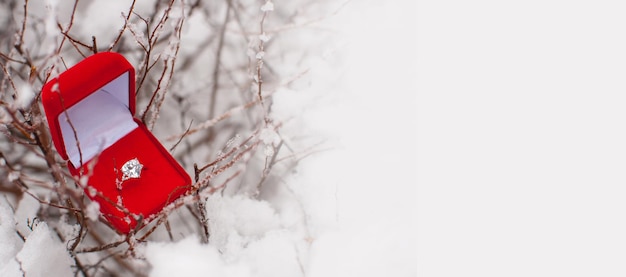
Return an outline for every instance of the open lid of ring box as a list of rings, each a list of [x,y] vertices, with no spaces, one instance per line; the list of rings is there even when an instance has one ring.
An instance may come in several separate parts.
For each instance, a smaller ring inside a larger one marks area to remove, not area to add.
[[[135,75],[133,66],[120,54],[109,52],[103,52],[88,57],[47,83],[42,89],[42,100],[54,145],[61,156],[68,161],[68,167],[71,173],[76,176],[88,175],[88,186],[84,188],[90,198],[100,204],[100,210],[103,215],[119,232],[128,233],[137,226],[136,218],[150,219],[167,205],[188,191],[191,183],[190,177],[145,126],[142,122],[133,117],[135,110]],[[129,177],[122,166],[135,159],[141,164],[138,176]]]

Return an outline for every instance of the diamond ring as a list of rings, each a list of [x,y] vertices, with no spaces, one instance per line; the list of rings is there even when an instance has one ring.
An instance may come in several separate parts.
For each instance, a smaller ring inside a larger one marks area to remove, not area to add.
[[[121,182],[134,178],[140,178],[141,171],[143,167],[143,165],[139,162],[137,158],[133,158],[125,163],[122,167],[121,169],[123,174]]]

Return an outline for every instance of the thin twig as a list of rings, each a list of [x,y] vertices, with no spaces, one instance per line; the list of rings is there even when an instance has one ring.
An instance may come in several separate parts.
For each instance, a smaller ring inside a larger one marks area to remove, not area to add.
[[[227,7],[221,29],[219,35],[217,50],[215,56],[215,61],[213,71],[213,81],[210,93],[211,98],[209,104],[208,117],[213,118],[215,111],[215,107],[217,100],[217,93],[219,86],[219,79],[220,72],[219,68],[220,62],[222,55],[222,50],[224,46],[224,37],[227,24],[229,21],[230,15],[231,5],[230,1],[227,1]]]
[[[131,14],[133,14],[133,11],[135,6],[136,0],[133,0],[126,17],[125,20],[124,24],[118,35],[108,49],[108,51],[112,51],[113,49],[119,42],[122,37],[123,34],[127,27]]]
[[[169,152],[173,152],[173,151],[186,136],[187,136],[193,122],[193,120],[191,120],[185,132],[181,135],[179,140],[169,149]]]

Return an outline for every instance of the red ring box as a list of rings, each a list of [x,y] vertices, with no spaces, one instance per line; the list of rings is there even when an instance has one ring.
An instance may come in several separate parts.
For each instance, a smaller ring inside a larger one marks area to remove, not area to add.
[[[134,118],[135,108],[135,74],[133,66],[121,55],[113,52],[102,52],[88,57],[44,85],[42,92],[42,100],[53,142],[61,157],[68,161],[68,168],[72,175],[79,177],[88,176],[88,187],[84,188],[91,200],[99,202],[101,214],[121,233],[128,233],[138,225],[134,217],[141,215],[145,219],[151,219],[167,205],[189,191],[191,182],[190,177],[140,120]],[[135,158],[143,165],[139,178],[125,178],[121,168],[126,162]]]

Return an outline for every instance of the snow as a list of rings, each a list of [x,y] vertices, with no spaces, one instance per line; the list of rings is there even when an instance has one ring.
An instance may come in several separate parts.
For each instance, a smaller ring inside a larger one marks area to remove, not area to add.
[[[267,1],[266,1],[264,5],[261,7],[261,11],[265,12],[272,11],[274,10],[274,6],[273,2],[272,2],[269,0]]]
[[[19,93],[17,95],[16,103],[18,107],[24,109],[28,107],[32,102],[35,97],[32,86],[27,83],[23,83],[18,89],[19,89]]]
[[[240,261],[245,264],[250,268],[251,276],[261,276],[294,277],[303,276],[303,272],[301,266],[294,238],[287,231],[270,231],[262,239],[252,242],[244,249],[240,255]]]
[[[255,56],[256,59],[261,60],[262,60],[265,55],[265,52],[263,51],[259,51]]]
[[[212,195],[207,202],[207,217],[209,218],[210,240],[208,245],[200,245],[197,238],[190,237],[176,243],[152,243],[148,244],[146,257],[153,266],[151,276],[169,276],[174,272],[188,276],[205,276],[202,274],[214,274],[228,276],[303,276],[299,250],[303,241],[296,234],[285,229],[282,220],[268,202],[252,199],[239,195],[232,197],[224,197],[217,195]]]
[[[244,196],[224,197],[217,195],[213,195],[207,199],[207,217],[211,219],[209,222],[209,228],[211,235],[210,242],[220,250],[225,251],[225,247],[229,242],[230,235],[239,236],[245,239],[242,243],[246,244],[250,240],[262,236],[269,231],[280,227],[280,222],[274,210],[267,202],[250,199]]]
[[[200,244],[198,238],[192,237],[188,237],[176,243],[150,243],[146,249],[146,257],[153,266],[150,276],[155,277],[184,276],[231,276],[236,277],[250,276],[246,268],[238,266],[237,264],[228,264],[223,261],[220,254],[217,249],[211,246]]]
[[[55,34],[57,29],[58,28],[56,24],[57,20],[56,21],[57,11],[58,1],[56,0],[46,0],[46,10],[47,10],[46,14],[45,29],[45,33],[48,37],[49,38],[53,40],[55,39],[53,34]]]
[[[265,146],[263,151],[265,156],[268,157],[272,157],[275,153],[275,147],[280,143],[281,139],[279,135],[274,129],[274,128],[268,126],[261,130],[260,134],[259,135],[259,139],[263,142]]]
[[[165,60],[169,60],[175,58],[176,52],[177,49],[176,49],[180,42],[176,39],[171,39],[166,49],[162,52],[161,57]]]
[[[294,276],[304,276],[298,257],[296,241],[290,233],[276,228],[277,218],[265,204],[239,198],[226,200],[226,205],[234,205],[245,212],[238,212],[230,215],[226,209],[220,209],[220,217],[210,226],[219,226],[219,230],[213,230],[210,244],[202,245],[196,237],[188,237],[176,243],[149,243],[146,250],[146,257],[153,267],[150,276],[173,276],[171,274],[189,276],[205,276],[209,275],[224,276],[282,276],[287,277]],[[255,207],[260,209],[259,215],[260,219],[255,218]],[[234,219],[226,218],[233,214]],[[230,226],[234,230],[226,230]],[[213,207],[206,210],[216,209]]]
[[[22,248],[12,260],[0,270],[0,276],[32,276],[36,277],[53,276],[74,276],[71,269],[72,261],[63,244],[55,236],[45,222],[41,222],[34,227],[33,231],[28,237]]]
[[[74,240],[78,235],[80,227],[78,224],[72,224],[68,222],[68,214],[63,214],[60,219],[55,228],[55,229],[64,240],[64,243],[68,244],[67,243]]]
[[[263,33],[260,35],[259,34],[259,39],[264,42],[268,42],[270,40],[271,36],[267,35],[265,32]]]
[[[13,182],[19,179],[20,175],[21,175],[19,171],[12,171],[7,175],[7,179],[9,182]]]
[[[146,257],[153,266],[150,276],[171,276],[175,275],[188,276],[255,276],[264,277],[274,276],[278,277],[303,276],[297,257],[297,253],[292,241],[289,236],[282,232],[271,232],[262,238],[251,242],[235,255],[226,257],[214,246],[200,244],[198,238],[189,237],[175,243],[155,243],[149,244],[146,250]]]
[[[138,44],[144,47],[148,44],[148,41],[141,28],[135,23],[129,22],[127,26]]]
[[[87,186],[87,192],[90,197],[94,197],[97,193],[97,191],[94,187],[90,186]],[[81,184],[84,185],[86,184],[82,182],[82,177],[81,180]]]
[[[9,277],[16,276],[73,276],[73,272],[71,266],[73,263],[64,245],[52,231],[45,222],[36,221],[31,216],[38,204],[35,200],[29,197],[25,197],[20,201],[18,209],[15,214],[4,199],[0,197],[0,239],[0,272],[0,276],[5,276]],[[27,237],[24,243],[18,235],[18,232]],[[26,215],[30,215],[28,220],[31,224],[27,224]]]
[[[327,88],[321,85],[312,85],[296,93],[288,90],[274,97],[273,111],[285,117],[297,115],[296,123],[282,127],[281,132],[315,134],[330,140],[333,150],[315,155],[301,161],[297,174],[285,178],[285,187],[276,188],[276,195],[268,197],[266,201],[251,199],[243,195],[227,196],[214,195],[207,200],[210,236],[209,245],[201,245],[198,238],[188,239],[173,243],[149,243],[147,259],[152,266],[151,276],[165,276],[174,272],[195,276],[199,272],[243,276],[416,276],[416,243],[414,155],[415,136],[411,118],[405,115],[413,112],[413,101],[405,95],[413,93],[411,67],[395,63],[402,55],[383,55],[375,57],[368,54],[383,52],[389,41],[398,41],[403,34],[393,33],[398,23],[391,19],[363,25],[345,24],[343,32],[350,34],[347,61],[351,69],[336,86]],[[333,81],[338,73],[332,64],[332,55],[325,51],[321,60],[316,61],[311,73],[316,81]],[[265,155],[272,154],[281,137],[269,127],[261,130],[259,137],[265,145]],[[391,77],[370,70],[372,64],[385,68],[407,68],[407,72]],[[378,12],[380,7],[357,6],[351,16],[363,12],[372,17]],[[381,43],[371,42],[371,36],[385,38]],[[194,253],[185,255],[188,259],[179,263],[181,253]],[[382,5],[391,13],[399,10]],[[381,147],[374,155],[371,147]],[[398,135],[397,130],[409,130]]]
[[[281,142],[280,141],[280,137],[276,131],[271,127],[267,127],[263,129],[262,129],[259,135],[259,138],[264,144],[269,145],[276,145]]]
[[[414,41],[410,40],[410,23],[401,21],[410,18],[411,5],[394,6],[378,3],[353,7],[347,17],[376,18],[378,14],[388,14],[393,16],[381,18],[375,22],[364,23],[356,20],[347,23],[343,30],[347,35],[347,53],[344,58],[350,69],[345,75],[335,94],[304,114],[305,126],[331,137],[335,146],[332,150],[303,161],[300,179],[292,186],[298,195],[302,195],[305,209],[309,213],[313,239],[307,273],[311,276],[416,276],[416,236],[417,228],[415,220],[416,202],[415,152],[414,101],[412,97],[415,92],[412,61],[410,55]],[[387,74],[372,69],[373,64],[376,68],[399,69]],[[316,77],[330,79],[321,72],[314,72]],[[387,50],[390,45],[397,47],[392,51]],[[372,55],[372,53],[386,53],[383,55]],[[396,32],[402,29],[407,32]]]
[[[274,146],[270,145],[265,145],[264,150],[264,155],[267,157],[272,157],[275,153]]]
[[[6,266],[22,247],[23,243],[20,240],[15,231],[15,221],[13,217],[13,212],[4,199],[0,198],[0,238],[2,238],[0,241],[0,270]]]
[[[235,53],[225,57],[260,59],[273,66],[263,69],[264,93],[276,92],[266,102],[275,118],[286,119],[278,134],[272,122],[260,130],[257,138],[262,142],[258,154],[246,153],[244,159],[261,159],[261,168],[245,164],[236,165],[235,170],[246,166],[264,173],[263,162],[278,153],[278,159],[298,159],[297,167],[292,168],[278,162],[273,170],[282,170],[285,174],[267,176],[273,181],[257,185],[258,176],[243,178],[228,188],[230,192],[213,194],[205,202],[210,237],[207,245],[196,235],[190,235],[198,225],[186,228],[172,216],[173,242],[158,236],[161,228],[145,243],[132,240],[138,255],[126,259],[133,261],[145,258],[151,276],[415,276],[415,183],[413,174],[415,137],[410,116],[414,109],[410,98],[413,93],[411,67],[403,62],[405,52],[413,52],[411,44],[393,43],[401,41],[405,33],[398,33],[404,26],[391,17],[379,18],[379,12],[392,15],[402,9],[391,4],[351,3],[334,18],[314,26],[297,27],[326,30],[345,41],[340,43],[311,34],[284,36],[279,32],[256,33],[250,28],[249,52]],[[71,276],[75,269],[66,249],[68,240],[77,234],[78,225],[63,215],[57,224],[37,223],[31,233],[28,222],[32,223],[41,207],[36,200],[26,197],[20,201],[16,213],[0,204],[0,244],[7,247],[0,248],[0,276],[22,276],[22,269],[30,276],[46,273],[50,276]],[[105,45],[114,38],[121,27],[120,11],[128,11],[127,3],[96,2],[77,12],[77,22],[71,32],[78,38],[97,36],[99,44]],[[200,36],[215,36],[212,28],[204,28],[207,22],[213,24],[213,16],[198,14],[186,19],[180,52],[184,53],[204,43]],[[205,53],[197,56],[199,62],[175,78],[188,79],[184,84],[205,90],[206,60],[214,57]],[[211,157],[220,157],[249,136],[243,128],[225,135],[224,144],[215,143]],[[294,57],[283,49],[322,40],[333,45],[307,46],[307,57]],[[84,212],[90,224],[98,225],[99,209],[97,203],[90,202]],[[169,41],[154,52],[171,59],[176,41]],[[136,21],[127,27],[137,33],[136,40],[146,44],[141,21]],[[303,74],[287,85],[278,86],[271,80],[277,76],[295,76]],[[187,162],[205,161],[205,153],[190,153]],[[274,11],[274,3],[268,1],[260,7],[262,12]],[[224,71],[235,70],[228,58],[221,61]],[[120,235],[112,235],[102,240],[113,242],[124,240]],[[259,53],[258,42],[269,42],[265,50]],[[93,15],[100,14],[117,20],[100,20]],[[301,151],[313,145],[322,145],[311,152]],[[59,241],[55,232],[66,238],[66,246]],[[226,37],[240,31],[228,27]],[[252,84],[252,97],[256,97],[257,84]],[[390,42],[401,50],[388,51]],[[81,255],[77,255],[92,264],[98,262]],[[171,103],[165,102],[163,110],[172,109]],[[96,190],[89,186],[86,193],[94,195]],[[282,3],[278,9],[298,4]],[[23,243],[15,230],[27,237]],[[250,81],[246,79],[241,82],[245,88]],[[193,100],[195,95],[179,95]],[[228,52],[231,45],[227,44],[223,51]],[[370,21],[353,19],[376,18]],[[298,63],[277,63],[292,60]],[[187,212],[182,209],[171,214]],[[319,8],[315,3],[309,9]],[[179,230],[192,230],[186,234]]]
[[[96,222],[94,221],[98,221],[100,213],[100,206],[98,202],[93,201],[87,206],[86,213],[86,217],[90,220]]]
[[[41,206],[39,202],[35,199],[31,197],[24,197],[20,200],[14,215],[16,223],[16,228],[21,234],[26,235],[30,234],[31,230],[28,223],[34,221],[37,216],[37,212]]]

